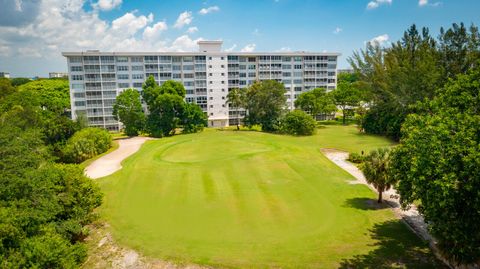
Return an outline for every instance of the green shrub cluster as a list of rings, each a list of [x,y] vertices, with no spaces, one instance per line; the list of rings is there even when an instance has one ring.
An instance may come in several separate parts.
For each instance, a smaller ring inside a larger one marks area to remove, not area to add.
[[[103,129],[93,127],[89,127],[81,130],[75,133],[72,137],[68,139],[62,151],[62,158],[64,162],[71,163],[79,163],[83,161],[105,152],[111,147],[112,139],[111,134],[107,131]]]
[[[351,153],[350,152],[347,160],[353,163],[359,164],[365,161],[365,156],[362,155],[354,152]]]
[[[294,110],[287,113],[281,120],[280,126],[280,131],[287,134],[303,136],[304,135],[310,135],[314,134],[316,127],[316,122],[311,116],[304,112],[300,110]]]

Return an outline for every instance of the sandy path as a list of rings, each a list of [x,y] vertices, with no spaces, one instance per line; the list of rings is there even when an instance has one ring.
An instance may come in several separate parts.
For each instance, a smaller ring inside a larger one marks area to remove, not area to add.
[[[130,138],[117,140],[119,144],[119,148],[110,153],[103,156],[91,163],[85,170],[85,174],[90,178],[95,179],[106,176],[110,175],[122,168],[121,162],[128,157],[139,150],[142,144],[146,141],[153,139],[146,137],[134,137]]]
[[[428,232],[427,226],[423,218],[418,211],[415,205],[413,205],[407,210],[402,210],[400,206],[399,197],[395,189],[392,188],[384,193],[383,196],[384,201],[390,206],[398,217],[404,220],[415,233],[425,240],[433,243],[433,238]],[[365,184],[374,191],[377,192],[373,186],[367,183],[363,174],[355,165],[347,161],[349,153],[333,149],[321,149],[322,153],[329,159],[337,165],[349,173],[358,180],[351,183],[354,184]]]

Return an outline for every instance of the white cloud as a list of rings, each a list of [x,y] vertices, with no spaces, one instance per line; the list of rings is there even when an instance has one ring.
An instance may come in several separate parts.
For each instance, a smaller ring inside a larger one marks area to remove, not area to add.
[[[283,47],[278,50],[275,52],[291,52],[292,51],[290,47]]]
[[[428,6],[436,7],[441,5],[443,3],[439,2],[431,3],[430,5],[429,0],[419,0],[418,4],[421,8],[422,7],[429,5]]]
[[[155,40],[159,39],[160,35],[160,34],[168,29],[166,22],[162,21],[160,22],[158,22],[152,26],[148,26],[144,29],[143,33],[143,37],[144,39]]]
[[[15,10],[21,12],[23,11],[22,2],[22,0],[15,0]]]
[[[181,28],[186,25],[189,25],[192,21],[193,19],[192,12],[186,11],[184,12],[182,12],[177,19],[174,25],[174,28]]]
[[[128,12],[121,17],[120,17],[112,21],[112,28],[113,30],[117,30],[122,29],[122,31],[127,31],[128,34],[133,34],[137,32],[139,30],[143,28],[153,21],[153,15],[151,12],[147,17],[143,15],[141,15],[137,17],[134,13]]]
[[[221,9],[217,6],[213,6],[206,8],[202,8],[198,13],[202,15],[206,15],[206,14],[219,11]]]
[[[189,27],[186,32],[189,33],[194,33],[198,31],[198,28],[194,26],[193,27]]]
[[[373,39],[370,40],[371,45],[382,46],[386,44],[387,41],[388,43],[389,38],[388,34],[384,34],[373,38]]]
[[[234,50],[237,46],[237,44],[233,44],[230,48],[225,49],[226,52],[230,52],[234,51]]]
[[[339,27],[336,27],[333,32],[335,34],[339,34],[342,30],[343,32],[343,29]]]
[[[63,65],[65,60],[61,55],[61,51],[84,51],[90,49],[98,49],[102,51],[188,51],[196,48],[196,40],[192,41],[186,34],[172,41],[161,37],[161,33],[165,32],[168,28],[166,22],[162,21],[155,22],[153,14],[146,15],[140,14],[136,11],[128,12],[110,22],[101,19],[96,11],[85,11],[82,7],[85,0],[70,0],[66,5],[65,0],[45,0],[39,3],[39,13],[31,23],[23,26],[0,26],[0,56],[7,58],[0,58],[0,62],[9,58],[28,57],[37,57],[41,56],[44,63],[54,61]]]
[[[182,35],[173,41],[172,45],[170,48],[171,50],[180,52],[185,51],[191,51],[197,48],[197,42],[202,40],[204,39],[200,38],[193,40],[187,35]]]
[[[91,5],[95,8],[106,11],[111,10],[115,8],[120,6],[122,4],[122,0],[100,0],[96,3]]]
[[[370,1],[367,5],[367,9],[369,10],[377,8],[381,5],[386,4],[392,4],[392,0],[372,0],[374,1]]]
[[[240,50],[242,51],[240,52],[253,52],[255,50],[256,46],[256,44],[252,43],[253,44],[248,44]]]

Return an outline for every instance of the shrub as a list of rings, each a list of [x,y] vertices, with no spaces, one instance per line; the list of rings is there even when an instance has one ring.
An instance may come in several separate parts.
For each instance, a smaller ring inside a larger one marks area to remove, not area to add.
[[[67,142],[63,149],[63,161],[69,163],[79,163],[90,158],[107,151],[111,147],[112,139],[111,135],[106,130],[92,127],[81,130],[75,133]]]
[[[357,153],[350,153],[348,158],[347,160],[353,163],[357,163],[358,164],[364,162],[365,158],[366,157],[362,155]]]
[[[300,110],[294,110],[287,113],[281,121],[281,131],[284,133],[294,135],[311,135],[314,133],[316,126],[316,122],[311,116],[304,112]]]

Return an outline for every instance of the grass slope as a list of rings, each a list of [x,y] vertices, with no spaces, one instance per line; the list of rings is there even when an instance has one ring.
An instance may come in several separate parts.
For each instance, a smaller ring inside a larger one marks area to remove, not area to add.
[[[138,153],[124,161],[122,170],[99,181],[106,194],[102,214],[111,225],[113,234],[118,241],[149,256],[178,261],[230,267],[256,268],[277,267],[287,268],[388,267],[394,266],[419,267],[435,267],[435,262],[427,247],[398,220],[388,208],[377,208],[374,202],[375,194],[364,185],[347,184],[352,177],[325,158],[318,149],[327,147],[355,151],[367,150],[392,144],[384,138],[358,134],[354,127],[328,126],[319,130],[317,135],[309,137],[293,137],[254,132],[243,132],[208,130],[200,134],[184,135],[147,142]]]

